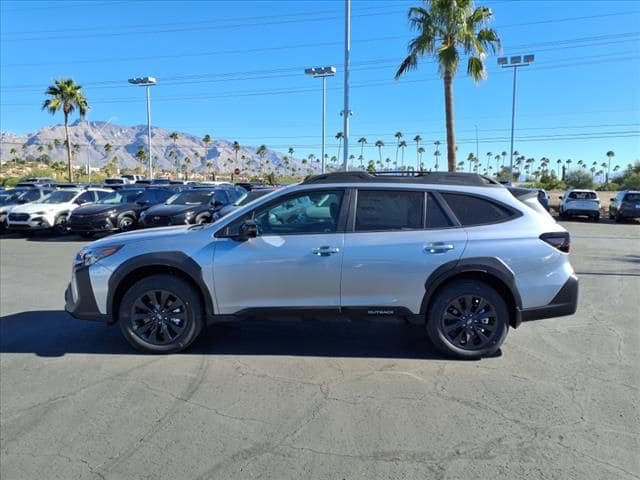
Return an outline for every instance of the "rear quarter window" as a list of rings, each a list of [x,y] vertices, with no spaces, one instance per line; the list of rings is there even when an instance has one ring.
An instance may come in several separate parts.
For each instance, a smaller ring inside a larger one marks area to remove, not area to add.
[[[462,226],[468,226],[492,224],[503,222],[518,215],[515,211],[492,201],[484,198],[466,194],[450,193],[440,193]]]
[[[624,197],[624,201],[631,202],[640,202],[640,193],[627,193]]]

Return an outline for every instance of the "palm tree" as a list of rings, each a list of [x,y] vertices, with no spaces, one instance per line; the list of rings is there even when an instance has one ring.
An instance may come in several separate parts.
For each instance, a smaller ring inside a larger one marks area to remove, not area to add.
[[[239,152],[241,148],[241,147],[238,141],[234,141],[232,145],[232,149],[234,150],[235,159],[234,163],[231,176],[232,180],[233,180],[235,169],[237,167],[238,157]]]
[[[486,164],[488,168],[488,166],[490,161],[492,156],[493,156],[492,152],[488,152],[486,153],[487,159],[487,164]]]
[[[135,168],[140,172],[144,171],[144,163],[147,159],[148,157],[143,146],[139,145],[135,155],[135,157],[138,161],[139,165],[140,166]]]
[[[364,145],[367,144],[367,139],[364,137],[360,137],[357,142],[361,145],[361,152],[360,156],[363,160],[364,159],[363,148],[364,150]]]
[[[206,161],[205,164],[208,174],[208,178],[209,178],[213,179],[212,175],[212,171],[213,163],[210,161]]]
[[[401,162],[402,168],[403,170],[405,166],[404,163],[404,152],[407,145],[406,141],[402,140],[401,142],[400,140],[399,147],[400,147],[402,151],[401,156]]]
[[[397,140],[396,157],[395,161],[397,165],[398,159],[398,153],[400,146],[400,140],[403,136],[403,134],[401,131],[397,131],[394,135],[394,136]]]
[[[501,159],[501,155],[497,154],[494,157],[494,158],[496,161],[496,172],[500,171],[499,170],[499,164]],[[502,152],[505,153],[507,152]]]
[[[267,148],[265,144],[261,145],[260,145],[256,151],[256,153],[260,158],[260,164],[261,174],[262,172],[263,165],[264,161],[264,158],[267,152]]]
[[[469,153],[468,158],[467,156],[467,160],[469,163],[469,170],[467,171],[471,172],[471,167],[475,157],[473,153]]]
[[[606,172],[606,184],[609,184],[609,178],[611,167],[611,160],[615,155],[614,151],[611,151],[611,150],[607,152],[606,155],[608,158],[608,166]]]
[[[485,59],[489,50],[494,53],[500,48],[500,38],[495,30],[485,27],[492,17],[492,10],[487,7],[474,8],[473,0],[432,0],[425,3],[425,7],[411,7],[408,12],[410,27],[419,33],[408,44],[408,54],[399,67],[395,76],[397,81],[406,71],[417,69],[419,57],[431,55],[436,58],[444,84],[447,142],[448,170],[454,172],[456,165],[453,100],[453,78],[457,72],[462,53],[467,57],[467,74],[478,82],[486,76]]]
[[[416,168],[418,168],[419,160],[419,155],[418,150],[420,146],[421,145],[419,145],[422,140],[422,138],[420,135],[416,135],[413,140],[416,144]]]
[[[567,167],[567,171],[571,170],[570,169],[570,166],[572,162],[572,160],[571,159],[567,159],[565,163]]]
[[[343,132],[341,131],[336,133],[335,137],[339,142],[337,156],[337,158],[340,158],[340,150],[341,148],[342,140],[344,137]]]
[[[295,151],[293,147],[289,147],[288,152],[291,158],[291,160],[294,160],[294,157],[293,156]]]
[[[557,159],[556,164],[557,162],[558,168],[558,178],[561,178],[561,174],[560,169],[561,169],[562,161],[561,159]]]
[[[381,151],[383,146],[384,148],[384,143],[382,140],[378,140],[375,142],[375,146],[379,149],[379,155],[380,163],[382,160],[382,156]]]
[[[185,157],[184,160],[183,166],[183,170],[185,174],[185,180],[188,180],[189,171],[190,163],[191,165],[191,160],[189,157]]]
[[[82,86],[74,83],[73,79],[63,79],[61,80],[56,80],[52,86],[49,86],[45,93],[50,97],[45,100],[42,106],[42,110],[46,110],[53,115],[59,110],[62,109],[64,116],[64,121],[68,163],[68,176],[69,182],[72,182],[72,159],[68,122],[69,115],[77,109],[82,119],[90,108],[86,98],[82,90]]]
[[[439,169],[439,156],[441,155],[440,151],[436,148],[435,152],[434,150],[435,162],[434,171],[438,171]]]
[[[202,139],[202,141],[204,145],[204,159],[206,163],[206,161],[208,157],[208,153],[209,145],[211,141],[212,140],[210,135],[206,134]]]

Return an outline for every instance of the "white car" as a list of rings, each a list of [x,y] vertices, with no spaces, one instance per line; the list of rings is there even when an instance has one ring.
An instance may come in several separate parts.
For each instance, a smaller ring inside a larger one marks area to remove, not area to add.
[[[559,209],[559,214],[560,218],[567,218],[575,216],[585,216],[595,221],[599,221],[600,215],[600,201],[598,195],[594,190],[580,189],[569,189],[560,197],[561,201]]]
[[[71,188],[54,191],[36,203],[30,203],[13,207],[8,216],[8,229],[16,231],[25,231],[48,230],[54,229],[58,233],[63,233],[67,230],[65,225],[70,214],[74,209],[81,205],[95,202],[113,191],[107,189],[93,188],[84,189],[76,188]]]

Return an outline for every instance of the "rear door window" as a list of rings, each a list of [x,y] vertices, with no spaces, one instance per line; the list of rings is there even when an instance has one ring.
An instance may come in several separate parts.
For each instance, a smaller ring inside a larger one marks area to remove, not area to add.
[[[390,190],[358,190],[355,218],[355,232],[423,229],[424,205],[424,192],[420,191]]]
[[[467,194],[451,193],[443,193],[441,194],[459,221],[462,226],[470,226],[497,223],[505,221],[515,216],[515,212],[505,207],[487,199]]]
[[[451,219],[447,215],[442,207],[431,192],[429,193],[427,203],[426,228],[430,229],[447,228],[453,226]]]

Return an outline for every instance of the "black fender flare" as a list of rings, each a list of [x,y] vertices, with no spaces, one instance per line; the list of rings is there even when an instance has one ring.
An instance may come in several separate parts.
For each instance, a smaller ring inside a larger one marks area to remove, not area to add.
[[[133,257],[119,265],[110,277],[108,284],[107,307],[107,314],[115,320],[117,313],[114,308],[117,293],[120,298],[122,293],[119,289],[125,279],[136,271],[166,273],[177,272],[195,285],[202,298],[203,304],[207,317],[212,316],[214,312],[213,300],[202,274],[202,270],[199,264],[183,252],[177,251],[167,251],[143,254]]]
[[[516,285],[514,272],[503,262],[499,259],[495,257],[471,257],[463,259],[450,261],[442,265],[432,272],[425,282],[425,293],[421,303],[420,310],[421,315],[426,315],[432,299],[437,290],[448,281],[463,274],[475,274],[488,275],[502,284],[508,291],[511,295],[513,302],[511,310],[511,324],[515,327],[519,326],[521,322],[522,300]]]

